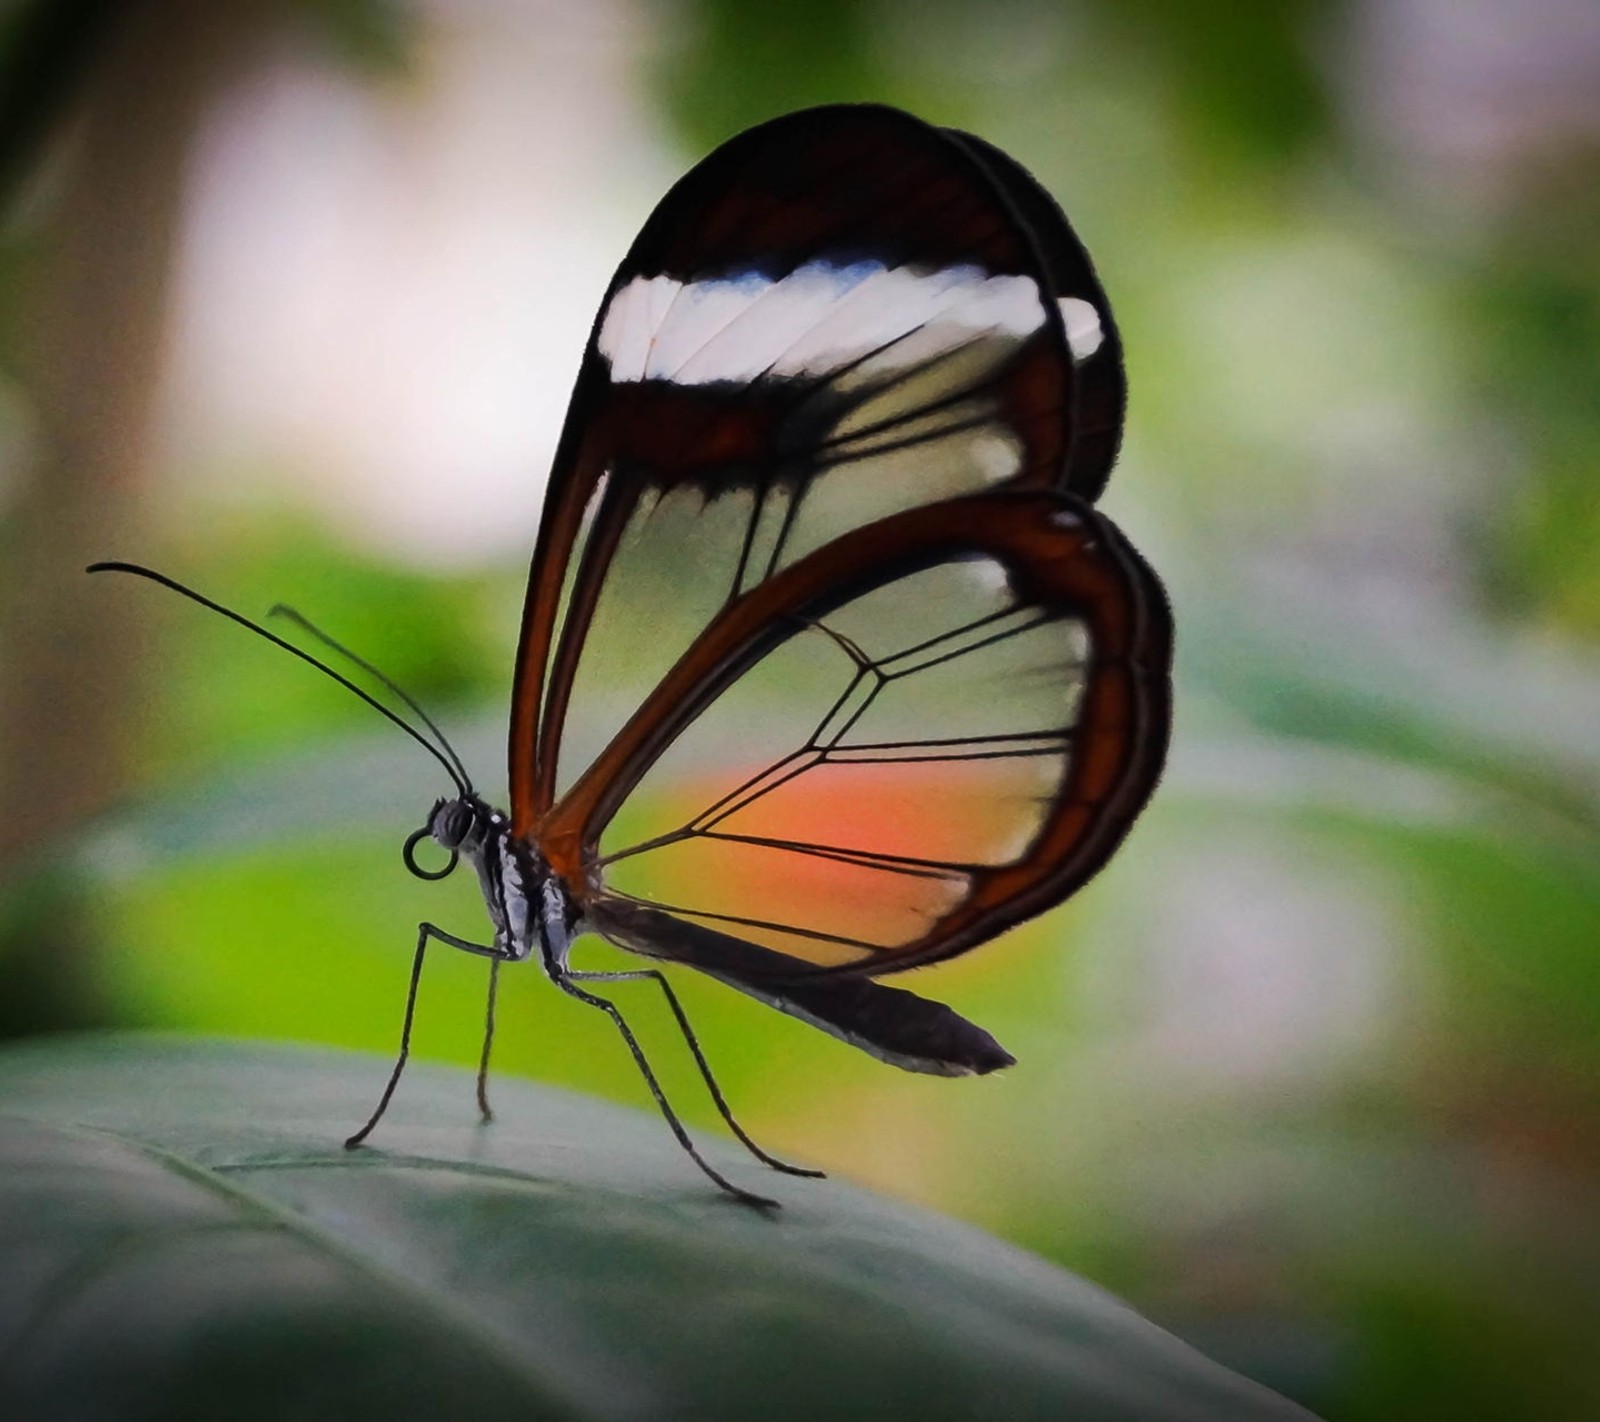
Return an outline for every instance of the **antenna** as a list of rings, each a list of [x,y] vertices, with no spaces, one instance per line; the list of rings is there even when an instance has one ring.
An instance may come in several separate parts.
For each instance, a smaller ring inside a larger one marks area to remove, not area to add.
[[[405,732],[441,764],[464,798],[473,795],[471,783],[452,750],[449,759],[430,741],[409,723],[366,691],[316,657],[282,638],[241,614],[222,605],[169,577],[143,566],[117,561],[104,561],[88,565],[87,572],[121,572],[151,580],[242,626],[319,670],[352,693]],[[362,660],[345,651],[356,664],[371,672],[421,715],[420,708],[391,681]],[[440,734],[425,714],[422,718],[435,734]],[[343,648],[322,637],[343,653]]]
[[[462,780],[471,788],[470,777],[461,759],[440,728],[411,695],[373,664],[338,641],[295,609],[284,604],[278,604],[269,610],[268,617],[281,616],[295,623],[304,631],[366,672],[402,701],[423,723],[455,766]]]

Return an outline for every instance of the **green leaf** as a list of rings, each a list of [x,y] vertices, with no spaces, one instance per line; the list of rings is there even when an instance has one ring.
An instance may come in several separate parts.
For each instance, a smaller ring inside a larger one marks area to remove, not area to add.
[[[389,1065],[377,1057],[212,1040],[120,1035],[41,1040],[0,1051],[0,1414],[9,1419],[332,1418],[809,1418],[1183,1419],[1187,1422],[1304,1418],[1302,1410],[1218,1367],[1090,1285],[979,1232],[838,1183],[779,1178],[713,1141],[710,1156],[738,1179],[781,1195],[782,1211],[760,1212],[723,1197],[694,1171],[658,1120],[522,1081],[497,1081],[495,1124],[476,1124],[470,1073],[413,1065],[371,1148],[347,1153],[339,1141],[369,1110]]]

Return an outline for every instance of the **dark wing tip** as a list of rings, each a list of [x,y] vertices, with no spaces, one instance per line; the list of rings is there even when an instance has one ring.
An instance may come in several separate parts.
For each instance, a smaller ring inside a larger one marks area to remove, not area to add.
[[[984,1038],[983,1046],[986,1050],[975,1053],[972,1074],[983,1075],[1015,1065],[1017,1059],[998,1043],[991,1035],[972,1024],[967,1023]]]
[[[719,971],[720,979],[890,1064],[915,1072],[945,1076],[983,1075],[1015,1064],[1015,1059],[986,1031],[944,1004],[861,977],[823,978],[776,983],[752,982]]]
[[[585,906],[589,927],[626,949],[687,964],[887,1062],[907,1070],[943,1076],[983,1075],[1013,1065],[1016,1060],[987,1032],[946,1005],[862,976],[817,974],[813,966],[702,925],[688,923],[656,908],[603,894]]]

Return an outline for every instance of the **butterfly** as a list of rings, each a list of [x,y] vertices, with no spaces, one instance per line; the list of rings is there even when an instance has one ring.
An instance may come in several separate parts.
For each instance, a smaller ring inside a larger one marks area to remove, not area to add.
[[[804,1175],[751,1141],[730,1111],[661,964],[691,967],[897,1066],[940,1075],[984,1074],[1014,1062],[993,1037],[946,1006],[879,979],[964,953],[1067,898],[1103,866],[1148,800],[1163,766],[1170,724],[1171,614],[1160,582],[1119,529],[1095,507],[1119,449],[1126,390],[1117,328],[1087,255],[1056,203],[1019,163],[981,139],[875,104],[796,111],[735,136],[688,172],[656,207],[607,288],[582,359],[538,530],[514,672],[506,812],[487,803],[432,720],[388,678],[296,613],[297,625],[377,680],[419,716],[425,732],[311,654],[163,576],[124,563],[269,637],[341,681],[428,747],[456,783],[403,845],[412,874],[440,879],[464,859],[477,873],[493,932],[484,940],[420,924],[398,1058],[373,1116],[346,1144],[361,1144],[387,1108],[406,1062],[424,951],[435,942],[488,958],[491,978],[478,1100],[483,1115],[498,968],[534,959],[556,988],[610,1016],[680,1144],[712,1182],[744,1202],[773,1205],[711,1166],[682,1127],[611,989],[626,980],[651,981],[664,995],[724,1121],[762,1162]],[[569,950],[588,931],[644,960],[631,971],[580,970]],[[417,855],[427,840],[448,858],[431,869]]]

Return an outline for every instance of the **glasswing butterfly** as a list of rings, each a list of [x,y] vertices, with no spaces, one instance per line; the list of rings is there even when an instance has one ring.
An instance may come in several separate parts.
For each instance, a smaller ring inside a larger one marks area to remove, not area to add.
[[[623,972],[579,971],[568,960],[574,938],[588,930],[652,962],[691,966],[904,1069],[946,1075],[983,1074],[1014,1062],[989,1034],[946,1007],[877,980],[967,951],[1067,898],[1108,860],[1150,795],[1164,762],[1170,721],[1171,618],[1160,582],[1113,523],[1094,509],[1118,450],[1126,390],[1117,329],[1086,253],[1053,200],[1019,164],[980,138],[863,104],[795,112],[735,136],[681,178],[651,215],[607,290],[581,363],[535,547],[513,683],[508,815],[488,805],[435,725],[393,682],[295,613],[298,626],[376,680],[420,718],[424,731],[309,653],[160,575],[123,563],[261,633],[339,680],[429,748],[456,784],[403,846],[412,874],[439,879],[466,858],[478,875],[494,934],[484,943],[420,924],[397,1063],[357,1146],[381,1118],[401,1076],[426,945],[434,940],[490,959],[489,1003],[478,1096],[483,1115],[498,966],[535,958],[558,989],[610,1015],[682,1147],[717,1185],[747,1203],[774,1203],[731,1183],[696,1152],[606,984],[647,978],[662,990],[724,1120],[761,1161],[803,1175],[760,1149],[734,1121],[668,981],[654,965]],[[438,869],[415,857],[426,838],[449,855]]]

